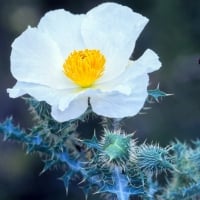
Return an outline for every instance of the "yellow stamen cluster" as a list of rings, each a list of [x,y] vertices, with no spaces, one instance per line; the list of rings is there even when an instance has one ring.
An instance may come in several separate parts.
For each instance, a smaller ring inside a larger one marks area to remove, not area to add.
[[[66,76],[72,80],[75,83],[81,87],[86,88],[86,87],[90,87],[94,84],[96,80],[102,76],[104,70],[105,60],[106,62],[104,55],[98,50],[94,50],[84,49],[86,50],[74,51],[68,56],[63,65],[64,72]]]

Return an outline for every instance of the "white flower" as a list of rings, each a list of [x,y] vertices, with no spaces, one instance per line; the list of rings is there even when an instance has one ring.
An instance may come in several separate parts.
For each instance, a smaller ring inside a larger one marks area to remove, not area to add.
[[[62,9],[48,12],[40,21],[37,28],[28,27],[12,44],[11,61],[11,71],[17,82],[13,88],[8,90],[10,97],[15,98],[25,94],[29,94],[39,101],[45,101],[52,107],[52,115],[57,121],[62,122],[78,117],[86,111],[89,101],[94,112],[100,115],[113,118],[121,118],[136,115],[143,106],[147,97],[148,73],[159,69],[161,65],[156,54],[151,50],[146,50],[139,60],[133,61],[129,60],[139,35],[148,21],[146,17],[134,12],[130,8],[114,3],[104,3],[89,11],[87,14],[75,15]]]

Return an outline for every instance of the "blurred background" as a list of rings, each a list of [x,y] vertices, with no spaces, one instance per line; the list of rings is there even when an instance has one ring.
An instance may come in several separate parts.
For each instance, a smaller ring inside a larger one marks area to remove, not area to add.
[[[184,0],[170,0],[166,1],[154,0],[121,0],[113,1],[130,7],[135,11],[140,13],[149,18],[150,20],[137,42],[133,57],[135,60],[148,48],[154,50],[159,56],[163,66],[159,71],[151,74],[151,80],[150,89],[154,88],[160,83],[160,89],[168,93],[172,93],[175,95],[164,98],[161,102],[148,105],[152,108],[145,113],[132,118],[124,120],[124,128],[128,133],[136,131],[136,136],[141,142],[145,140],[149,142],[159,143],[163,146],[176,139],[183,141],[189,141],[199,137],[200,123],[200,66],[199,62],[200,56],[200,0],[194,0],[190,1]],[[41,18],[47,11],[60,8],[63,8],[74,13],[84,13],[99,4],[107,1],[94,0],[4,0],[0,0],[0,89],[0,121],[2,121],[7,117],[12,115],[16,123],[27,130],[32,124],[31,117],[27,111],[27,107],[22,99],[9,99],[5,89],[13,86],[15,82],[14,78],[10,74],[10,60],[11,45],[14,39],[24,31],[28,25],[35,27]],[[6,142],[2,142],[2,136],[0,133],[0,200],[33,200],[31,199],[43,200],[84,199],[81,191],[72,185],[66,198],[64,186],[57,178],[62,174],[59,170],[52,170],[39,177],[39,172],[42,170],[43,164],[37,155],[26,155],[21,144],[12,141]]]

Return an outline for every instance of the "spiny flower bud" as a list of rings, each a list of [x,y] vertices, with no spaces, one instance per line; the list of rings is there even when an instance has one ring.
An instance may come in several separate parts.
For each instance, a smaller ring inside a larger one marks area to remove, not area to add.
[[[142,144],[142,145],[138,147],[137,154],[137,164],[140,169],[147,173],[152,173],[156,175],[163,171],[165,171],[173,168],[169,158],[169,150],[166,146],[166,148],[163,148],[158,145],[150,145]]]
[[[100,156],[100,160],[105,164],[115,164],[122,167],[130,160],[134,160],[135,150],[135,140],[132,139],[133,134],[126,135],[125,133],[121,132],[121,130],[115,131],[112,132],[108,130],[104,130],[104,134],[102,138],[100,143],[102,151],[101,150]]]

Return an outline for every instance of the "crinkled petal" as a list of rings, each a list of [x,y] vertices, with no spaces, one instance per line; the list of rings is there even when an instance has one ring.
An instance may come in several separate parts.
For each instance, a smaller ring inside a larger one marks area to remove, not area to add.
[[[47,34],[41,32],[36,28],[29,28],[12,43],[11,61],[11,71],[14,77],[21,82],[25,82],[36,83],[59,89],[77,87],[64,75],[62,66],[64,62],[57,46],[55,42],[49,38]]]
[[[118,76],[117,78],[113,79],[112,80],[105,83],[102,83],[96,84],[96,88],[98,88],[103,92],[117,91],[121,93],[126,95],[130,95],[132,86],[132,83],[134,86],[134,82],[137,82],[137,80],[135,80],[137,77],[143,75],[141,74],[146,74],[154,71],[159,69],[161,66],[161,62],[160,64],[159,58],[156,53],[149,49],[144,52],[144,53],[138,60],[134,61],[130,61],[128,66],[126,68],[123,73]]]
[[[142,108],[148,95],[147,91],[148,81],[149,79],[147,74],[145,74],[141,76],[133,83],[132,91],[131,95],[125,95],[121,93],[117,92],[105,93],[100,93],[96,96],[92,96],[90,100],[91,105],[94,112],[100,115],[113,118],[120,118],[132,116],[136,115]]]
[[[136,77],[141,75],[142,74],[146,73],[150,73],[159,69],[160,69],[161,65],[161,63],[157,54],[153,51],[149,49],[147,49],[142,56],[138,59],[134,61],[130,61],[129,65],[125,73],[126,73],[124,77],[130,77],[127,75],[133,76],[131,77]]]
[[[161,67],[161,62],[160,64],[159,58],[156,53],[149,49],[144,52],[144,53],[138,60],[134,61],[129,61],[129,63],[128,65],[122,74],[121,74],[116,78],[110,81],[105,84],[100,84],[100,87],[105,88],[104,91],[109,91],[109,89],[116,91],[118,91],[127,95],[131,94],[130,93],[130,88],[132,87],[132,83],[137,82],[135,79],[144,74],[147,74],[157,70]]]
[[[71,101],[81,94],[82,93],[75,91],[77,90],[60,90],[54,89],[44,86],[36,84],[30,83],[21,82],[17,82],[15,86],[11,89],[7,89],[7,93],[8,92],[10,97],[13,98],[15,98],[24,95],[24,94],[28,94],[35,98],[36,100],[40,101],[44,101],[51,105],[51,106],[55,106],[56,105],[61,111],[66,109]]]
[[[63,122],[80,117],[87,109],[88,105],[88,98],[84,96],[85,97],[79,97],[70,102],[68,106],[65,110],[61,111],[58,107],[54,106],[52,108],[52,113],[53,118],[59,122]]]
[[[105,55],[106,59],[106,66],[104,74],[98,82],[104,82],[114,78],[124,71],[132,52],[134,48],[135,43],[139,35],[148,21],[148,19],[137,13],[133,12],[130,8],[114,3],[104,3],[94,8],[87,13],[83,21],[81,30],[83,37],[85,43],[88,48],[95,49],[99,49]]]
[[[59,10],[50,11],[42,18],[41,19],[38,26],[39,29],[49,35],[57,44],[61,52],[64,59],[73,51],[75,50],[84,49],[85,47],[82,38],[81,33],[81,29],[80,29],[82,21],[85,15],[76,15],[64,10],[65,9],[57,9]]]

